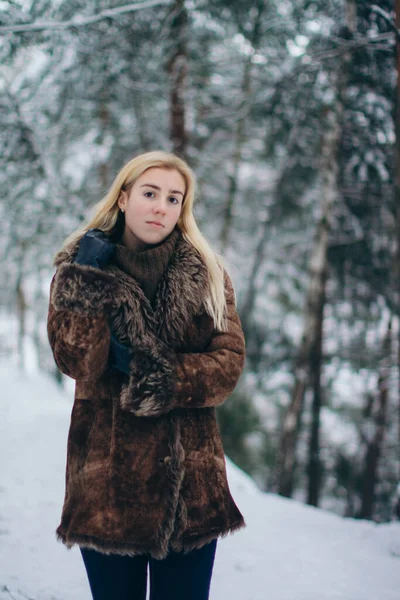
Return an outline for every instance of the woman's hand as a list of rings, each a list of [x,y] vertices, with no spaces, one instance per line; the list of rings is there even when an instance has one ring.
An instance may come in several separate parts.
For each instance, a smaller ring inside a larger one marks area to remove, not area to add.
[[[99,268],[101,269],[104,266],[109,262],[115,251],[115,245],[109,241],[109,239],[103,231],[99,229],[89,229],[81,239],[78,252],[75,258],[75,263],[87,265]]]
[[[78,251],[74,262],[79,264],[93,266],[101,269],[110,261],[115,251],[115,246],[109,240],[105,233],[99,229],[89,229],[81,239]],[[130,348],[120,343],[113,331],[111,330],[109,361],[110,366],[123,372],[129,374],[129,366],[132,356]]]
[[[128,375],[130,374],[130,363],[132,359],[133,355],[129,347],[125,345],[120,342],[111,330],[110,349],[109,359],[111,367],[121,371]]]

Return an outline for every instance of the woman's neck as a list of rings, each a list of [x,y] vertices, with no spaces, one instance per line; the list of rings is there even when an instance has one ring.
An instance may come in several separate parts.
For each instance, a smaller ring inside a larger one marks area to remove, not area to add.
[[[123,245],[134,252],[141,252],[153,247],[156,247],[156,245],[147,244],[139,239],[125,226],[124,232],[121,237],[121,241]]]

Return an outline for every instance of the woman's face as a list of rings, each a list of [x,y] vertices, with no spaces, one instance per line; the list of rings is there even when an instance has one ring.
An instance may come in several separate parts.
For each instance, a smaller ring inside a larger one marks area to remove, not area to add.
[[[119,207],[124,209],[125,215],[125,227],[123,235],[123,241],[126,246],[136,251],[141,251],[150,246],[159,244],[173,231],[181,213],[183,200],[186,189],[185,181],[182,175],[176,170],[170,170],[153,166],[143,173],[134,183],[129,193],[122,191],[118,200]]]

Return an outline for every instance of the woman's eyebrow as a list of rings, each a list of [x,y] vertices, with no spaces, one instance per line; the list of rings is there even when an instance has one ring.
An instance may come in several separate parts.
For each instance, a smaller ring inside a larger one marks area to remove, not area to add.
[[[161,191],[161,189],[159,186],[152,184],[144,184],[139,187],[150,187],[159,191]],[[184,193],[179,190],[169,190],[169,193],[182,194],[180,195],[184,196]]]

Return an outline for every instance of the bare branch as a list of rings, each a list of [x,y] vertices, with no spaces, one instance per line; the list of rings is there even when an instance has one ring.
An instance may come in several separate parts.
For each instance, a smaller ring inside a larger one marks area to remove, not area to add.
[[[372,5],[371,7],[371,11],[376,13],[380,15],[389,25],[394,31],[396,34],[397,39],[400,40],[400,32],[398,28],[396,26],[395,22],[392,18],[389,13],[384,10],[380,7],[376,5]]]
[[[115,18],[123,14],[136,11],[142,9],[164,4],[170,4],[172,0],[147,0],[142,2],[138,2],[110,9],[105,10],[95,15],[87,17],[74,17],[68,21],[60,22],[37,22],[29,24],[2,26],[0,28],[0,34],[13,33],[20,33],[32,31],[63,29],[83,27],[90,24],[98,22],[105,19]]]
[[[340,40],[340,46],[336,49],[328,50],[314,53],[309,55],[312,60],[323,61],[323,60],[339,56],[347,52],[359,49],[359,48],[366,47],[373,50],[379,49],[380,50],[393,50],[394,44],[392,48],[388,45],[386,46],[380,45],[380,42],[394,40],[392,33],[388,32],[374,37],[364,36],[360,36],[355,39],[350,41],[344,40]]]

